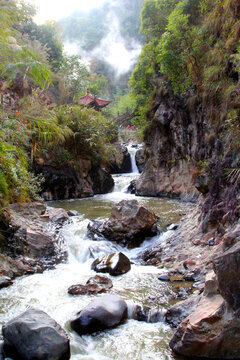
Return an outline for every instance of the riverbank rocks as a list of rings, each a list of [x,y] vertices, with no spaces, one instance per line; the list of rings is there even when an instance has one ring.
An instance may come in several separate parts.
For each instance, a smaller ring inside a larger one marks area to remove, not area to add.
[[[96,194],[100,194],[110,192],[114,186],[114,182],[110,174],[104,169],[99,166],[94,166],[90,160],[78,159],[78,163],[74,167],[70,166],[53,166],[46,163],[44,164],[35,164],[35,173],[43,176],[44,180],[43,189],[41,195],[46,201],[53,200],[61,200],[65,199],[90,197]]]
[[[113,328],[122,323],[127,319],[128,310],[127,309],[127,303],[117,295],[109,294],[110,295],[105,295],[99,298],[95,299],[77,314],[77,318],[70,322],[71,328],[75,331],[80,335],[87,334],[91,334],[100,331]]]
[[[240,248],[237,243],[233,248],[219,256],[213,260],[215,272],[211,272],[206,275],[205,287],[198,303],[192,310],[190,314],[178,327],[174,335],[169,344],[173,351],[179,354],[191,357],[211,358],[232,359],[239,359],[240,347],[240,326],[239,313],[240,309],[239,296],[240,287],[239,286],[239,278],[240,274],[239,261]]]
[[[107,291],[111,289],[113,286],[111,279],[105,276],[97,275],[93,277],[92,277],[87,281],[85,285],[77,284],[79,285],[73,285],[68,288],[68,293],[74,295],[89,295],[102,293]]]
[[[13,284],[13,283],[9,277],[1,276],[0,274],[0,289],[6,287],[7,287]]]
[[[32,203],[14,204],[10,205],[7,211],[7,231],[4,232],[4,236],[1,240],[0,245],[0,249],[2,253],[0,256],[0,274],[11,277],[19,276],[25,273],[31,273],[40,271],[40,268],[45,269],[67,259],[67,250],[61,232],[62,225],[70,220],[68,215],[64,209],[47,209],[45,204],[41,201]]]
[[[117,252],[119,253],[113,253],[109,255],[98,258],[93,262],[91,268],[95,271],[97,272],[108,273],[113,276],[121,275],[127,273],[131,268],[130,259],[129,261],[128,257],[121,252]]]
[[[111,214],[108,220],[104,222],[94,221],[88,225],[88,233],[94,240],[98,236],[107,238],[107,239],[130,247],[139,246],[144,239],[156,235],[158,232],[157,224],[158,218],[153,212],[142,206],[135,200],[122,200],[122,201],[112,206]]]
[[[42,311],[37,309],[31,308],[7,323],[2,330],[4,342],[4,353],[6,357],[10,357],[15,360],[40,360],[44,359],[59,360],[66,360],[70,359],[70,349],[69,340],[65,331],[49,315]]]

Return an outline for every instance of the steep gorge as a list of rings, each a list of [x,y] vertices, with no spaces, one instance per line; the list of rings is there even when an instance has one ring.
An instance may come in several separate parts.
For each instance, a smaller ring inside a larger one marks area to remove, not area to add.
[[[149,125],[145,132],[145,155],[146,163],[143,171],[135,185],[137,195],[176,198],[189,201],[196,201],[196,206],[181,221],[177,230],[167,242],[157,246],[145,254],[147,263],[157,263],[159,267],[168,268],[169,273],[179,273],[198,282],[198,294],[169,310],[168,320],[171,324],[178,313],[178,327],[170,343],[171,348],[180,355],[213,358],[238,358],[239,349],[232,342],[226,333],[234,333],[234,343],[238,343],[238,334],[240,327],[238,319],[239,305],[235,294],[239,289],[238,279],[239,275],[239,222],[240,210],[239,187],[239,174],[240,158],[237,147],[233,148],[225,127],[209,121],[208,109],[204,107],[200,101],[192,105],[193,94],[188,94],[182,97],[173,93],[170,86],[165,89],[159,89],[155,92],[152,109],[148,114]]]

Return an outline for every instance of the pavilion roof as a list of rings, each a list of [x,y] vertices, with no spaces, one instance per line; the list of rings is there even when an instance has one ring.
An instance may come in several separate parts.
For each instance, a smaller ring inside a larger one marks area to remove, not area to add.
[[[93,96],[89,93],[89,89],[87,89],[87,93],[84,97],[80,98],[81,104],[85,106],[88,106],[102,108],[106,106],[112,102],[110,101],[99,99]]]

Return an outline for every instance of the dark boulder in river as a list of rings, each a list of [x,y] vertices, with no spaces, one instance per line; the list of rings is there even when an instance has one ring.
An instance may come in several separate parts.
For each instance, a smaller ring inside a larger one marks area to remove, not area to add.
[[[153,212],[142,206],[135,200],[122,200],[122,201],[112,206],[111,214],[108,220],[104,222],[94,221],[88,225],[89,234],[94,240],[97,236],[104,237],[112,241],[116,241],[118,243],[132,247],[137,246],[147,237],[152,237],[158,233],[157,225],[158,217]]]
[[[121,275],[128,272],[131,268],[130,259],[129,261],[128,257],[121,252],[117,252],[119,253],[113,253],[109,255],[98,258],[93,262],[91,268],[97,272],[109,273],[110,275],[114,276]]]
[[[69,340],[64,330],[49,315],[42,311],[37,309],[31,308],[26,311],[22,314],[7,323],[2,329],[4,341],[4,355],[15,360],[41,360],[45,359],[52,360],[66,360],[70,359],[70,349]]]
[[[77,314],[77,318],[71,321],[70,324],[73,330],[77,332],[80,335],[86,334],[90,334],[95,332],[113,328],[122,323],[127,317],[128,312],[127,307],[127,303],[117,295],[109,294],[101,297],[94,300],[90,303],[82,310]]]

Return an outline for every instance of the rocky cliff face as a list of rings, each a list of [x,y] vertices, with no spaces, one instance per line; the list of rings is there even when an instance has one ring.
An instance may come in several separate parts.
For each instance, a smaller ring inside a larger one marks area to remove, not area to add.
[[[95,194],[100,194],[112,191],[114,184],[114,182],[110,174],[104,169],[98,166],[93,166],[90,160],[80,160],[77,167],[64,166],[60,167],[56,167],[48,165],[35,165],[35,173],[43,175],[44,181],[42,192],[43,200],[58,200],[76,198],[81,198],[93,196]]]
[[[145,149],[146,163],[143,171],[136,183],[136,194],[143,195],[176,197],[182,199],[198,199],[197,206],[180,222],[178,230],[167,240],[145,254],[145,261],[157,264],[161,267],[168,268],[170,273],[179,273],[187,279],[191,279],[198,282],[199,293],[192,299],[187,299],[188,303],[179,305],[169,311],[170,323],[174,324],[176,314],[180,314],[179,319],[179,325],[170,343],[171,348],[178,354],[197,357],[234,359],[239,357],[238,337],[239,329],[239,300],[237,294],[240,290],[239,281],[239,252],[240,182],[240,157],[238,152],[232,147],[224,125],[211,123],[211,118],[207,122],[205,111],[200,105],[190,105],[191,100],[187,95],[185,99],[176,96],[169,90],[156,95],[153,108],[149,115],[150,124],[146,131],[145,138]],[[205,286],[203,280],[206,275]]]
[[[196,199],[199,194],[194,185],[194,181],[199,168],[199,164],[209,157],[214,150],[214,144],[205,141],[205,136],[209,126],[204,121],[204,117],[200,107],[196,108],[193,113],[189,110],[184,100],[177,96],[169,88],[168,91],[163,92],[155,96],[155,102],[152,110],[148,115],[150,124],[145,133],[145,152],[146,162],[144,170],[136,184],[136,191],[137,195],[152,196],[164,196],[177,198]]]
[[[190,99],[187,95],[185,99],[175,96],[169,87],[168,91],[162,92],[155,96],[155,102],[152,110],[148,115],[151,122],[145,133],[145,153],[146,163],[143,171],[135,185],[137,195],[150,196],[164,196],[178,198],[186,200],[195,200],[199,197],[198,208],[198,227],[200,226],[203,234],[210,233],[215,237],[224,235],[226,227],[232,226],[238,221],[240,213],[240,203],[238,194],[240,189],[239,179],[240,157],[239,153],[230,148],[223,125],[220,130],[206,118],[204,109],[199,104],[189,105]],[[229,175],[229,169],[236,170]]]

